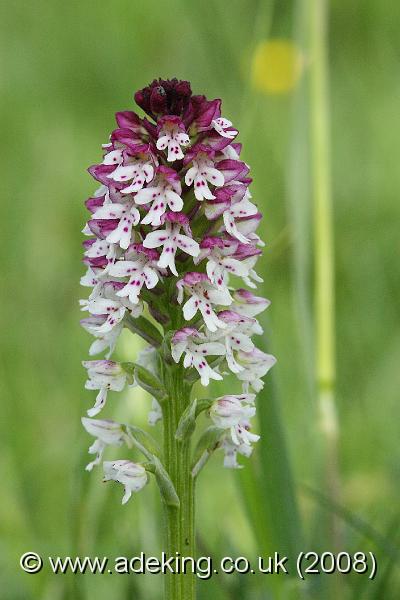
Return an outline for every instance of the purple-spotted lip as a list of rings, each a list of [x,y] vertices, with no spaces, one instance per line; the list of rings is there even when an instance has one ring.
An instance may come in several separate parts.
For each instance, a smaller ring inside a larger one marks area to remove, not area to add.
[[[189,272],[184,275],[184,276],[181,281],[185,284],[184,285],[192,286],[198,283],[206,281],[209,282],[211,281],[209,279],[207,275],[208,274],[196,272]]]
[[[228,324],[249,323],[255,323],[256,319],[242,315],[234,311],[230,310],[226,310],[218,312],[218,318],[224,322]]]
[[[174,334],[172,338],[172,342],[173,344],[177,344],[181,342],[186,341],[187,338],[192,336],[195,337],[199,337],[199,333],[197,329],[193,327],[184,327],[184,328],[177,330]]]
[[[213,236],[207,236],[203,238],[203,239],[200,243],[200,248],[203,249],[212,249],[216,247],[220,248],[224,248],[224,242],[221,237]]]

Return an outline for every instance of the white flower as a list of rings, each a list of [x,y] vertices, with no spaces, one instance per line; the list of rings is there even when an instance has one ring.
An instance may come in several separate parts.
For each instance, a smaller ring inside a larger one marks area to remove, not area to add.
[[[182,130],[183,126],[179,119],[175,118],[167,117],[166,120],[161,128],[159,136],[156,145],[158,150],[168,149],[167,160],[170,162],[183,159],[184,155],[181,149],[181,146],[185,147],[190,144],[190,137]]]
[[[99,420],[82,417],[81,422],[88,433],[96,438],[96,439],[89,449],[89,454],[96,454],[96,459],[86,466],[86,470],[91,471],[94,466],[98,465],[101,461],[102,456],[105,449],[108,445],[113,445],[120,446],[124,441],[128,442],[128,439],[120,424],[110,420]]]
[[[142,158],[130,158],[127,164],[123,165],[120,165],[110,174],[106,177],[118,182],[127,182],[131,181],[130,185],[120,190],[124,194],[130,194],[139,191],[144,185],[144,184],[152,181],[154,174],[154,168],[150,161]]]
[[[214,424],[221,429],[234,429],[241,421],[246,420],[254,416],[256,410],[254,404],[255,394],[243,394],[241,395],[227,395],[217,398],[213,403],[210,409],[210,416]],[[236,440],[236,433],[234,433],[235,438]]]
[[[242,260],[242,264],[247,270],[247,274],[243,275],[242,276],[244,283],[251,288],[256,289],[257,285],[253,282],[262,283],[264,281],[257,273],[254,269],[254,267],[258,259],[258,256],[251,256]]]
[[[194,367],[200,375],[202,386],[208,386],[210,379],[218,380],[222,380],[222,376],[210,367],[206,359],[207,356],[220,356],[225,354],[225,349],[223,344],[216,342],[209,342],[205,335],[200,333],[194,328],[187,327],[177,331],[172,339],[171,348],[172,357],[177,364],[180,360],[183,354],[185,354],[183,366],[186,368]]]
[[[116,250],[114,245],[105,240],[101,239],[95,239],[88,247],[84,254],[88,258],[96,258],[105,257],[108,261],[112,261],[116,256]]]
[[[237,461],[237,454],[240,454],[246,457],[250,457],[253,450],[252,446],[246,444],[242,444],[238,446],[232,442],[231,438],[228,433],[224,438],[222,442],[221,447],[224,452],[224,468],[236,469],[243,468]]]
[[[238,133],[238,131],[234,129],[227,131],[226,130],[232,127],[232,123],[230,120],[220,117],[220,118],[213,120],[211,124],[218,134],[231,140],[235,138]]]
[[[149,289],[153,289],[157,284],[159,280],[159,273],[151,257],[142,252],[137,254],[130,260],[116,261],[109,269],[110,275],[117,277],[129,277],[129,282],[115,294],[120,297],[128,297],[130,302],[135,305],[139,303],[139,294],[144,284]]]
[[[101,411],[106,402],[108,390],[122,391],[126,385],[127,374],[119,363],[108,360],[98,360],[96,361],[83,361],[82,364],[87,370],[89,379],[85,382],[85,388],[91,390],[99,390],[94,406],[87,411],[88,416],[93,417]]]
[[[209,336],[214,340],[224,341],[227,363],[230,370],[234,373],[238,373],[244,370],[244,367],[236,361],[234,354],[240,350],[243,352],[251,352],[254,348],[254,344],[250,337],[255,334],[262,334],[263,330],[256,319],[247,317],[230,310],[219,312],[218,317],[227,327]]]
[[[250,317],[254,317],[264,311],[270,304],[269,300],[265,298],[260,296],[256,296],[251,292],[247,290],[243,289],[239,289],[233,292],[234,302],[232,306],[232,310],[242,315]]]
[[[151,204],[149,211],[142,220],[142,225],[150,224],[155,227],[160,226],[162,217],[168,208],[174,212],[178,212],[182,210],[183,206],[183,201],[180,195],[182,191],[180,182],[176,172],[166,167],[160,166],[156,183],[141,190],[136,194],[135,199],[136,204],[141,205]]]
[[[133,317],[139,317],[143,309],[142,303],[136,304],[132,304],[128,299],[117,296],[117,292],[126,286],[123,282],[107,281],[105,282],[100,282],[94,289],[88,300],[81,300],[82,310],[87,310],[92,316],[103,316],[103,322],[98,325],[92,324],[92,331],[94,335],[101,336],[110,332],[121,322],[128,310]]]
[[[114,480],[124,485],[125,491],[124,495],[122,499],[122,504],[125,504],[130,498],[132,494],[141,490],[148,483],[148,476],[146,470],[142,465],[126,460],[118,460],[116,461],[106,461],[103,463],[104,475],[103,481],[107,481]]]
[[[226,289],[229,282],[229,273],[240,277],[247,278],[250,276],[250,270],[248,265],[245,261],[241,261],[231,256],[237,249],[238,243],[234,242],[232,243],[225,241],[220,238],[206,238],[201,245],[200,254],[194,262],[197,264],[206,257],[207,259],[206,271],[210,281],[219,289]]]
[[[201,201],[205,199],[210,200],[215,199],[215,198],[208,186],[207,182],[208,182],[217,187],[223,186],[225,181],[224,175],[214,167],[214,162],[204,153],[199,153],[195,159],[193,159],[193,165],[187,172],[185,176],[185,182],[187,186],[191,186],[194,182],[194,193],[197,200]]]
[[[85,330],[97,338],[91,345],[89,349],[89,355],[92,356],[100,353],[108,349],[105,357],[109,359],[114,350],[119,337],[123,329],[123,325],[121,322],[116,325],[109,331],[105,333],[99,333],[98,330],[104,323],[104,316],[92,316],[81,320],[81,324]]]
[[[220,290],[213,286],[206,275],[202,273],[192,272],[194,273],[188,273],[177,283],[178,293],[178,302],[182,305],[184,294],[184,289],[190,296],[183,307],[183,314],[186,321],[189,321],[200,311],[206,326],[211,332],[215,332],[219,328],[224,328],[227,326],[217,316],[212,307],[213,303],[215,305],[229,306],[232,302],[232,298],[228,290]]]
[[[96,210],[92,217],[93,219],[106,220],[119,220],[117,227],[107,235],[106,240],[111,244],[119,244],[120,247],[124,249],[128,248],[131,242],[132,226],[136,226],[140,221],[140,214],[134,203],[133,199],[123,202],[123,198],[120,203],[104,203],[104,205]]]
[[[276,359],[273,355],[267,354],[256,348],[255,348],[250,352],[239,351],[237,355],[237,361],[245,368],[237,374],[238,379],[243,382],[243,388],[246,392],[250,385],[257,393],[264,387],[264,383],[261,378],[273,367],[276,362]]]
[[[252,450],[251,445],[259,440],[259,436],[250,432],[250,425],[248,420],[255,415],[254,394],[244,394],[240,395],[229,395],[218,398],[213,402],[210,411],[210,416],[214,424],[219,428],[228,430],[227,434],[224,438],[222,445],[225,452],[224,466],[231,468],[238,468],[236,457],[237,452],[249,456]]]
[[[258,211],[256,205],[251,202],[250,201],[251,196],[247,188],[244,188],[244,194],[240,191],[235,194],[232,198],[232,202],[230,208],[223,212],[223,218],[226,231],[232,236],[234,237],[244,244],[248,244],[251,240],[240,232],[236,224],[236,220],[255,215]]]
[[[198,243],[187,235],[180,234],[181,223],[172,223],[168,221],[166,224],[166,228],[162,230],[158,230],[148,233],[143,242],[144,248],[157,248],[162,246],[163,248],[160,258],[157,264],[159,268],[169,268],[176,277],[178,274],[175,263],[175,256],[178,248],[187,254],[193,256],[197,256],[200,251]]]

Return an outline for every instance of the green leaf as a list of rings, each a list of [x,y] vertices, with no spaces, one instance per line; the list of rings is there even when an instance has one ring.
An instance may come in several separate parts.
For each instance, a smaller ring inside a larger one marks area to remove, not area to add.
[[[152,456],[161,457],[161,451],[159,446],[155,439],[147,432],[136,426],[131,425],[127,425],[126,428],[127,433],[133,444],[145,455],[149,461]]]
[[[155,469],[154,474],[160,490],[161,495],[166,505],[178,508],[180,506],[180,502],[174,486],[171,479],[168,474],[161,462],[155,455],[152,461],[154,465]]]
[[[279,407],[273,386],[272,378],[270,376],[264,388],[259,394],[257,406],[258,410],[261,438],[254,456],[238,474],[238,479],[241,483],[240,488],[244,502],[251,520],[261,553],[267,555],[278,548],[292,561],[302,549],[302,534],[294,483],[282,423]]]
[[[197,399],[193,399],[193,400],[185,410],[182,415],[179,421],[177,429],[175,434],[175,438],[179,441],[183,441],[189,438],[193,433],[195,429]]]
[[[196,477],[207,462],[212,454],[219,446],[220,440],[225,431],[225,430],[212,426],[205,430],[199,440],[194,453],[194,458],[192,468],[193,477]]]
[[[166,398],[167,395],[164,387],[159,379],[144,367],[136,363],[134,365],[134,376],[136,381],[143,389],[149,393],[155,398],[160,401]]]

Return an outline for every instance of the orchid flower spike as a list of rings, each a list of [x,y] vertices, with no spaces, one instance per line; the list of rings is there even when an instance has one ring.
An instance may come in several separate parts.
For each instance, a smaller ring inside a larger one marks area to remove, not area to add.
[[[87,170],[97,183],[97,189],[86,202],[89,215],[84,227],[83,260],[87,270],[80,280],[89,296],[79,303],[86,314],[80,324],[94,339],[89,350],[89,356],[99,355],[97,360],[83,361],[87,374],[86,389],[96,391],[96,400],[82,420],[83,427],[95,439],[88,452],[96,457],[86,468],[91,470],[100,463],[109,446],[123,446],[143,454],[146,462],[142,464],[128,460],[104,461],[104,479],[120,482],[125,488],[123,503],[147,484],[150,472],[154,474],[162,494],[169,493],[167,502],[176,503],[173,480],[168,482],[168,466],[151,435],[132,425],[120,424],[106,418],[92,419],[113,409],[114,392],[124,392],[127,386],[138,386],[150,393],[149,424],[163,426],[165,435],[179,436],[191,435],[198,412],[189,395],[197,380],[201,390],[215,380],[221,383],[227,375],[236,380],[236,393],[219,397],[207,405],[207,413],[220,437],[213,447],[223,449],[225,467],[238,468],[238,455],[249,456],[258,436],[250,430],[250,421],[256,413],[255,394],[262,389],[264,376],[275,362],[275,358],[255,347],[257,339],[264,331],[257,318],[270,303],[256,289],[263,280],[255,269],[264,243],[256,232],[262,216],[250,191],[249,166],[241,159],[242,145],[236,141],[239,131],[221,110],[221,100],[193,94],[189,82],[159,79],[135,93],[134,99],[146,116],[128,110],[116,113],[116,126],[103,146],[102,157]],[[148,345],[132,363],[116,362],[112,357],[124,328],[140,336]],[[185,396],[179,431],[175,432],[168,421],[170,403],[175,402],[176,385]]]

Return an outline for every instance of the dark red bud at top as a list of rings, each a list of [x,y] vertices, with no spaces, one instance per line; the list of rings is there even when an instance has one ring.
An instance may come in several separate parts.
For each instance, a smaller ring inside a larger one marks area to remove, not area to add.
[[[134,98],[137,104],[150,116],[156,120],[159,116],[172,115],[182,116],[188,105],[192,94],[190,83],[186,81],[179,81],[175,78],[171,80],[165,80],[159,79],[154,81],[146,87],[136,92]]]

